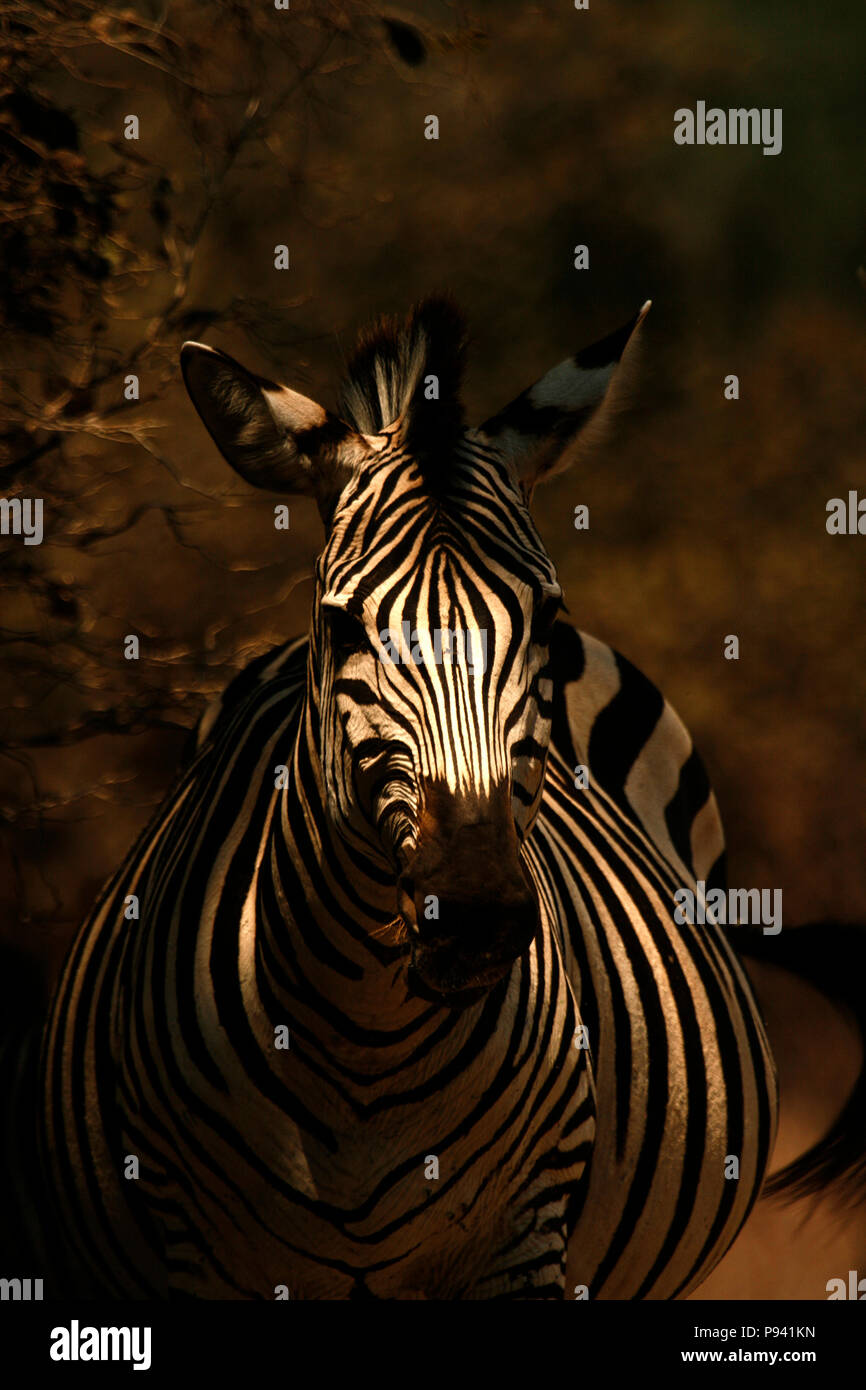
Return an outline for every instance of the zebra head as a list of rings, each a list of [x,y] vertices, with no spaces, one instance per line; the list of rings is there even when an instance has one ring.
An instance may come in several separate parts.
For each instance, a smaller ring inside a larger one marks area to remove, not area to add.
[[[612,378],[648,305],[624,328],[562,363],[478,428],[465,428],[459,395],[465,337],[463,322],[449,299],[431,298],[418,305],[404,324],[383,320],[361,340],[349,367],[338,416],[286,387],[255,376],[222,352],[189,342],[181,353],[185,380],[195,406],[226,459],[250,484],[275,491],[313,495],[325,525],[326,541],[317,565],[308,675],[328,816],[352,860],[396,886],[396,907],[410,942],[409,980],[414,992],[441,1002],[470,1002],[500,980],[528,947],[539,925],[538,903],[520,849],[538,813],[551,726],[550,635],[562,595],[556,574],[531,518],[528,505],[536,483],[565,467],[610,406]]]

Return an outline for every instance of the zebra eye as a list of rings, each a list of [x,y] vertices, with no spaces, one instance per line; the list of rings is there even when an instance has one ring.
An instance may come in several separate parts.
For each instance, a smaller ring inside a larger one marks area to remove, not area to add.
[[[545,647],[549,644],[557,614],[564,608],[561,597],[545,597],[533,613],[530,637],[531,644]]]
[[[342,607],[328,605],[325,609],[327,616],[327,625],[331,648],[335,658],[339,662],[346,659],[352,654],[367,647],[367,634],[362,620]]]

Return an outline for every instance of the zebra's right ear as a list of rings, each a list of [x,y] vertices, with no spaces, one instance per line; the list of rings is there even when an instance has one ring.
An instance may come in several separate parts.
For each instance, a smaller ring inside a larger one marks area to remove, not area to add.
[[[248,371],[228,354],[203,344],[188,341],[181,349],[181,364],[186,388],[206,428],[229,464],[251,485],[268,490],[316,497],[322,515],[326,517],[337,493],[372,450],[371,444],[344,422],[307,397]]]
[[[558,365],[480,427],[480,433],[500,450],[515,472],[528,499],[537,483],[570,467],[579,450],[577,446],[596,441],[613,409],[615,383],[621,388],[627,356],[632,354],[635,336],[651,305],[648,300],[633,318],[621,328]]]

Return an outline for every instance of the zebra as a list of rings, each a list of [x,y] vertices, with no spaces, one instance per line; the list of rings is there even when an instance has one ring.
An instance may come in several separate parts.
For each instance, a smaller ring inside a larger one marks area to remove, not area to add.
[[[359,338],[335,414],[204,344],[184,344],[181,369],[192,403],[225,459],[253,487],[314,497],[324,526],[309,632],[253,660],[203,716],[186,766],[74,940],[54,994],[40,1059],[40,1146],[75,1291],[91,1297],[349,1298],[677,1298],[697,1288],[735,1240],[764,1182],[777,1122],[776,1067],[750,980],[721,927],[682,928],[673,918],[676,889],[725,883],[724,839],[715,794],[685,726],[654,685],[622,655],[566,621],[561,585],[528,510],[535,486],[569,466],[605,425],[631,363],[646,312],[553,369],[478,428],[466,426],[461,398],[467,327],[449,296],[427,297],[404,320],[382,319]],[[484,665],[429,659],[431,631],[487,633]],[[419,640],[416,660],[386,660],[383,637],[407,622]]]

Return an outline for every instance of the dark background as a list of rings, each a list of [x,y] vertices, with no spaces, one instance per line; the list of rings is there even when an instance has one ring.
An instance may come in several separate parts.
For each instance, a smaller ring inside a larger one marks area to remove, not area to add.
[[[273,530],[273,499],[244,487],[217,455],[183,392],[177,361],[184,338],[204,339],[333,407],[343,358],[364,319],[449,287],[466,310],[473,338],[466,393],[470,421],[483,419],[565,356],[615,328],[653,297],[631,408],[596,455],[537,494],[536,511],[576,623],[621,650],[665,690],[701,747],[723,809],[734,885],[783,888],[786,924],[821,915],[864,916],[866,538],[827,535],[826,501],[866,487],[864,357],[866,214],[863,149],[865,12],[861,3],[796,4],[789,0],[622,0],[577,12],[570,1],[415,4],[403,11],[327,0],[278,12],[264,0],[172,0],[106,13],[95,3],[9,4],[0,18],[0,268],[2,495],[45,498],[45,543],[35,548],[7,536],[0,550],[0,792],[3,943],[32,957],[47,981],[74,929],[164,792],[203,704],[251,657],[306,627],[320,529],[313,504],[293,499],[289,533]],[[707,105],[783,108],[783,152],[767,158],[758,147],[677,147],[673,139],[675,109]],[[123,660],[124,634],[141,636],[141,660]],[[590,505],[590,531],[573,531],[575,504]],[[140,404],[122,399],[128,373],[140,376]],[[722,659],[726,634],[740,636],[740,661]],[[590,271],[573,269],[575,244],[589,244]],[[291,269],[273,269],[275,244],[290,246]],[[740,401],[723,399],[726,374],[739,375]],[[425,115],[440,118],[439,142],[423,139]],[[140,140],[123,139],[125,115],[139,116]]]

